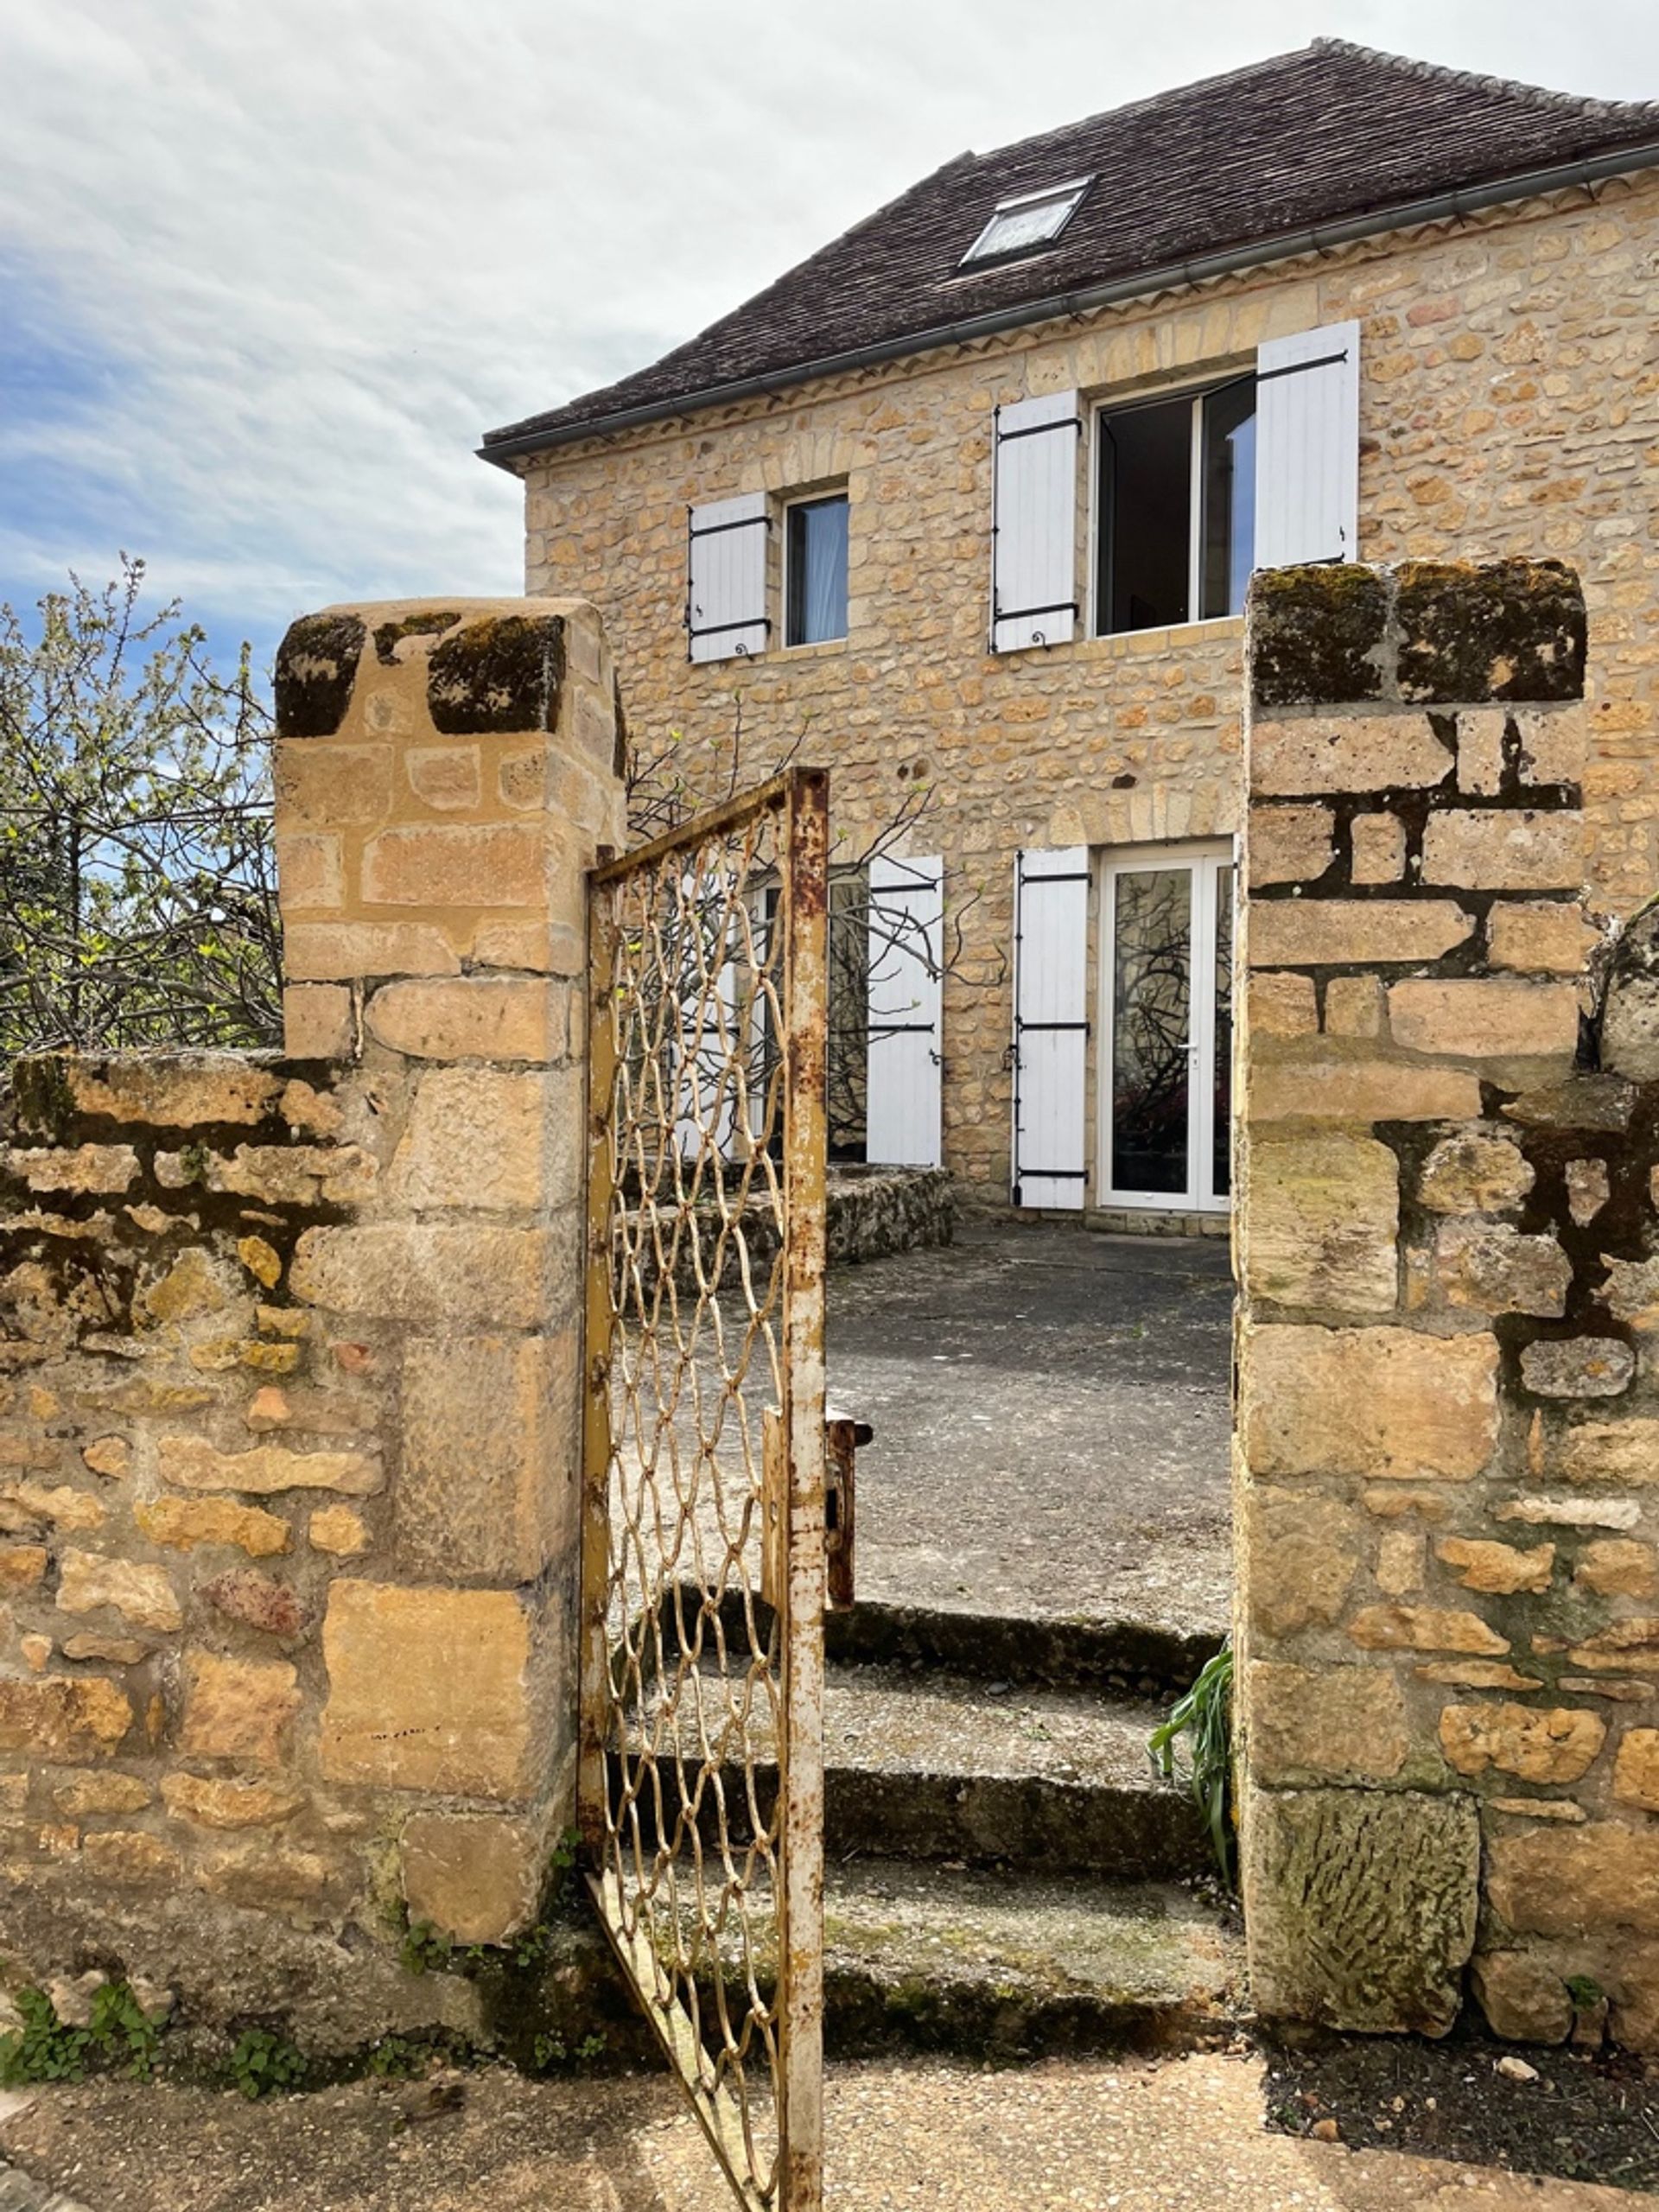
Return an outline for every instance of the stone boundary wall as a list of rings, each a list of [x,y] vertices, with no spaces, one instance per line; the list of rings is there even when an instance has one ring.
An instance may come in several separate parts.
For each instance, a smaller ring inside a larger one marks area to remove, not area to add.
[[[1501,2036],[1659,2047],[1659,1077],[1650,917],[1638,918],[1609,961],[1581,918],[1585,617],[1575,576],[1557,563],[1287,570],[1255,579],[1249,615],[1244,1008],[1240,1042],[1238,1614],[1243,1875],[1255,2001],[1264,2014],[1364,2030],[1446,2031],[1470,1992]]]
[[[11,1985],[100,1967],[170,1988],[190,2021],[281,2020],[317,2052],[419,2024],[476,2030],[471,1984],[397,1966],[404,1925],[426,1922],[461,1942],[497,1942],[535,1918],[550,1851],[573,1816],[583,1156],[584,869],[622,834],[613,679],[596,616],[578,602],[454,602],[332,610],[295,625],[278,658],[277,839],[287,952],[286,1057],[42,1058],[18,1064],[0,1211],[0,1939]]]

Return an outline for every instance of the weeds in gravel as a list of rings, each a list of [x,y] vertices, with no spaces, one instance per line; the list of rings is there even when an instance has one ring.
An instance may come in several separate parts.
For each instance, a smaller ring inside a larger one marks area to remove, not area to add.
[[[1148,1750],[1155,1769],[1166,1778],[1175,1777],[1179,1739],[1186,1738],[1190,1793],[1205,1821],[1212,1850],[1224,1882],[1233,1886],[1234,1827],[1231,1729],[1234,1658],[1230,1643],[1211,1657],[1188,1691],[1171,1707],[1168,1716],[1148,1737]]]
[[[551,2072],[592,2063],[605,2054],[607,2041],[602,2033],[592,2033],[581,2037],[572,2048],[562,2037],[548,2034],[537,2034],[533,2047],[534,2063],[538,2071]]]
[[[306,2061],[296,2046],[271,2031],[252,2027],[243,2033],[229,2056],[228,2071],[232,2083],[249,2100],[257,2100],[267,2095],[300,2088],[306,2074]]]

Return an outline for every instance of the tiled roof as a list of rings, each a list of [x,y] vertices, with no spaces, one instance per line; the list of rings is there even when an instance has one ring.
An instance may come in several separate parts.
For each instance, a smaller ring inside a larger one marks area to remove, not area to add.
[[[981,315],[1007,315],[1084,287],[1128,279],[1233,247],[1289,241],[1315,226],[1333,224],[1659,140],[1659,104],[1599,102],[1421,63],[1329,38],[1293,53],[1151,98],[982,156],[958,156],[658,362],[602,389],[486,435],[484,449],[545,435],[551,443],[638,408],[668,413],[748,378],[788,379],[808,365],[881,344],[896,349]],[[1058,239],[1018,261],[962,270],[959,263],[999,200],[1089,174],[1095,181]]]

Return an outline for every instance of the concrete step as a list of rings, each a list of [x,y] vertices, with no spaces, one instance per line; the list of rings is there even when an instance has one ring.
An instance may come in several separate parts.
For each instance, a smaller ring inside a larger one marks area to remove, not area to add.
[[[1025,1685],[1082,1688],[1098,1694],[1173,1700],[1191,1685],[1221,1642],[1209,1632],[1179,1630],[1155,1621],[996,1615],[861,1600],[850,1608],[826,1616],[826,1655],[832,1662],[901,1664]]]
[[[1243,1936],[1186,1890],[1175,1885],[1126,1884],[933,1866],[872,1859],[831,1866],[826,1886],[826,2037],[831,2053],[849,2056],[897,2048],[950,2051],[1001,2060],[1122,2048],[1174,2048],[1224,2028],[1242,2010]]]
[[[1161,1707],[878,1665],[830,1669],[824,1711],[826,1853],[832,1860],[855,1853],[981,1866],[998,1865],[1134,1881],[1202,1877],[1211,1866],[1201,1821],[1184,1789],[1154,1775],[1145,1747]],[[693,1776],[707,1757],[719,1766],[728,1822],[746,1802],[739,1722],[720,1679],[708,1669],[700,1675],[701,1727],[694,1718],[689,1685],[678,1691],[678,1748]],[[777,1783],[770,1713],[757,1699],[744,1720],[763,1818],[769,1817]],[[658,1754],[666,1816],[678,1814],[672,1723],[664,1719]],[[715,1833],[712,1792],[703,1792],[704,1835]]]
[[[1171,1700],[1189,1687],[1220,1644],[1220,1637],[1206,1630],[1184,1630],[1154,1619],[1002,1615],[861,1599],[854,1605],[825,1616],[825,1651],[830,1664],[906,1666],[1023,1685],[1084,1688],[1097,1694]],[[747,1642],[742,1595],[728,1592],[719,1607],[722,1628],[734,1643]],[[688,1587],[677,1617],[696,1620],[701,1605]],[[758,1603],[754,1609],[760,1634],[770,1632],[771,1608]],[[676,1608],[664,1604],[662,1625],[671,1649]]]

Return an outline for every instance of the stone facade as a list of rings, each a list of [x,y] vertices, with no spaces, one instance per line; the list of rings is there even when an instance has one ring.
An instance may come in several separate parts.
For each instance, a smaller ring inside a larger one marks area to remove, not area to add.
[[[281,2016],[318,2052],[412,2024],[477,2029],[471,1983],[403,1973],[397,1949],[405,1920],[470,1942],[497,1942],[535,1916],[550,1849],[573,1819],[585,974],[583,869],[622,834],[613,673],[594,611],[578,604],[454,602],[335,610],[294,626],[278,661],[277,836],[289,967],[286,1058],[41,1058],[18,1064],[0,1221],[0,1933],[13,1973],[41,1981],[96,1961],[175,1989],[195,2020]]]
[[[947,929],[962,928],[944,1009],[945,1159],[969,1194],[1001,1199],[1008,1187],[1013,855],[1018,846],[1107,846],[1230,836],[1240,828],[1241,623],[1229,620],[993,657],[987,652],[992,410],[998,403],[1076,386],[1089,400],[1177,385],[1248,365],[1261,340],[1356,317],[1361,321],[1359,556],[1369,562],[1556,554],[1577,565],[1592,617],[1582,790],[1592,903],[1627,913],[1659,879],[1659,803],[1650,769],[1659,669],[1651,300],[1659,239],[1659,177],[1651,175],[1272,265],[1202,287],[927,354],[536,457],[525,466],[528,589],[595,592],[629,677],[629,709],[645,753],[672,745],[694,781],[741,729],[743,776],[759,778],[793,748],[831,768],[833,817],[845,852],[925,789],[931,811],[911,830],[911,850],[944,855]],[[688,505],[743,491],[791,494],[845,482],[850,495],[849,639],[691,667],[683,631]],[[1357,862],[1389,872],[1384,852]]]
[[[1361,2029],[1448,2029],[1470,1988],[1497,2033],[1552,2042],[1580,2035],[1659,2050],[1659,1096],[1651,914],[1635,921],[1608,962],[1580,911],[1586,789],[1599,760],[1577,582],[1559,565],[1283,570],[1252,584],[1239,1215],[1238,1644],[1243,1885],[1255,2001],[1264,2012]]]

